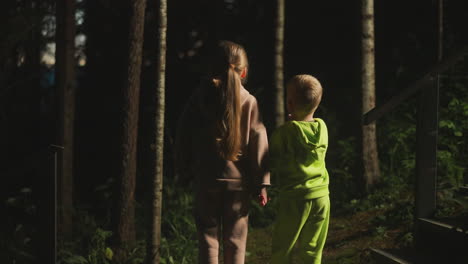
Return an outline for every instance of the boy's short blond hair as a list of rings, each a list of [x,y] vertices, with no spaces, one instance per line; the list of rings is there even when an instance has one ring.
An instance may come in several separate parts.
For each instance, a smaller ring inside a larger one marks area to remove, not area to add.
[[[293,76],[287,83],[288,92],[288,96],[293,100],[298,110],[305,113],[311,113],[315,111],[320,104],[323,91],[322,87],[319,81],[314,77],[310,75],[304,74]]]

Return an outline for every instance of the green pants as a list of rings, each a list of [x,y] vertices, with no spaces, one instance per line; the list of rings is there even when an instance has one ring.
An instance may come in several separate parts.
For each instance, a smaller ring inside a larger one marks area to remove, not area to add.
[[[272,246],[272,264],[285,264],[291,262],[291,252],[297,242],[299,256],[303,263],[312,264],[320,264],[323,250],[327,235],[329,222],[330,205],[329,195],[311,200],[289,199],[279,196],[279,206],[277,218],[274,226]]]

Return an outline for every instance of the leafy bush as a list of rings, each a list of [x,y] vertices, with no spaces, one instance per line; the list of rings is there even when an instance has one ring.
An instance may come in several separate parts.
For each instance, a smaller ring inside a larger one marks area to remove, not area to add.
[[[403,104],[385,117],[377,124],[378,134],[378,147],[382,178],[383,183],[389,185],[397,183],[398,185],[413,184],[414,182],[416,155],[416,111],[415,102],[417,98],[414,98]]]
[[[354,137],[348,137],[350,138],[338,140],[336,146],[336,150],[329,150],[336,153],[337,157],[335,163],[327,168],[330,175],[330,198],[334,207],[339,208],[344,207],[347,203],[358,195],[358,188],[356,166],[359,160],[359,152],[356,151],[359,147]]]
[[[37,201],[34,200],[33,195],[33,190],[28,187],[24,187],[19,189],[16,194],[4,201],[5,210],[4,221],[1,228],[0,237],[0,259],[14,263],[27,263],[33,261],[36,257],[33,243],[32,243],[37,234],[37,222],[31,219],[37,219]]]
[[[249,216],[249,223],[251,227],[258,228],[263,228],[271,225],[274,221],[276,217],[278,189],[274,186],[268,189],[268,195],[271,200],[267,204],[265,207],[261,207],[257,201],[252,200],[251,204],[251,208]]]
[[[438,165],[437,200],[437,209],[436,216],[441,217],[448,217],[468,211],[468,203],[457,192],[458,188],[468,183],[468,174],[466,170],[468,166],[468,139],[464,135],[468,135],[468,80],[465,73],[468,68],[468,63],[461,62],[441,78],[442,91],[440,95],[439,126],[437,167]]]
[[[108,240],[111,236],[112,232],[103,229],[99,226],[94,217],[90,215],[87,211],[80,209],[75,212],[74,234],[76,234],[73,241],[67,241],[64,245],[59,248],[58,257],[58,263],[69,264],[110,264],[114,253],[108,245]]]
[[[176,263],[181,264],[196,263],[197,255],[197,235],[194,217],[193,216],[193,193],[190,188],[175,187],[168,179],[168,184],[164,186],[163,195],[163,211],[162,226],[161,263],[165,263],[169,264]]]

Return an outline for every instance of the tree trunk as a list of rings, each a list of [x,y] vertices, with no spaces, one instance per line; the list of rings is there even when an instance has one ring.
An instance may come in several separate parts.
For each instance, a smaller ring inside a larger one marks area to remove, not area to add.
[[[157,6],[159,10],[158,15],[158,39],[156,68],[157,84],[154,89],[153,96],[156,101],[156,109],[152,123],[153,131],[153,135],[150,146],[152,150],[150,157],[150,174],[152,178],[151,185],[151,212],[149,222],[150,224],[149,235],[147,243],[147,264],[158,264],[160,260],[161,228],[161,222],[163,179],[164,135],[165,97],[165,83],[166,61],[166,41],[167,19],[167,4],[166,0],[159,0]]]
[[[275,91],[275,127],[278,127],[284,123],[285,119],[284,94],[284,65],[283,60],[284,38],[284,26],[285,0],[277,0],[276,13],[275,38],[275,55],[274,59],[275,71],[274,77]]]
[[[363,0],[362,3],[362,112],[363,114],[375,107],[375,68],[374,45],[374,7],[373,0]],[[364,177],[367,189],[371,188],[380,179],[380,174],[376,136],[376,123],[362,126],[362,144],[364,173]]]
[[[67,240],[71,238],[72,232],[73,192],[73,152],[75,109],[75,61],[74,57],[75,47],[75,0],[57,0],[56,5],[57,26],[56,41],[56,73],[58,97],[59,128],[58,137],[58,144],[64,147],[59,162],[59,184],[58,188],[59,210],[58,221],[59,233],[63,239]]]
[[[144,23],[146,0],[129,0],[130,5],[130,9],[128,39],[128,62],[125,82],[123,89],[123,118],[122,131],[120,175],[119,174],[120,191],[118,199],[118,206],[116,209],[118,213],[117,225],[115,230],[116,248],[115,254],[117,262],[123,261],[127,256],[127,250],[134,247],[136,238],[135,229],[135,200],[134,195],[136,180],[136,159],[139,105],[140,81],[140,77],[142,61],[142,54]]]

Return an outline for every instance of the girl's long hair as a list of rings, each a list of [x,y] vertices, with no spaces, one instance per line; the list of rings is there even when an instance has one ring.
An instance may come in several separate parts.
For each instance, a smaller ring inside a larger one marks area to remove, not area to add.
[[[228,41],[221,41],[216,48],[213,56],[211,65],[212,67],[210,79],[212,88],[209,92],[213,97],[211,102],[206,102],[212,106],[212,112],[214,119],[212,130],[214,134],[215,141],[219,155],[224,159],[234,161],[238,160],[241,154],[241,133],[240,129],[241,107],[240,97],[241,81],[240,75],[244,69],[246,69],[248,65],[246,53],[243,47],[235,43]]]

